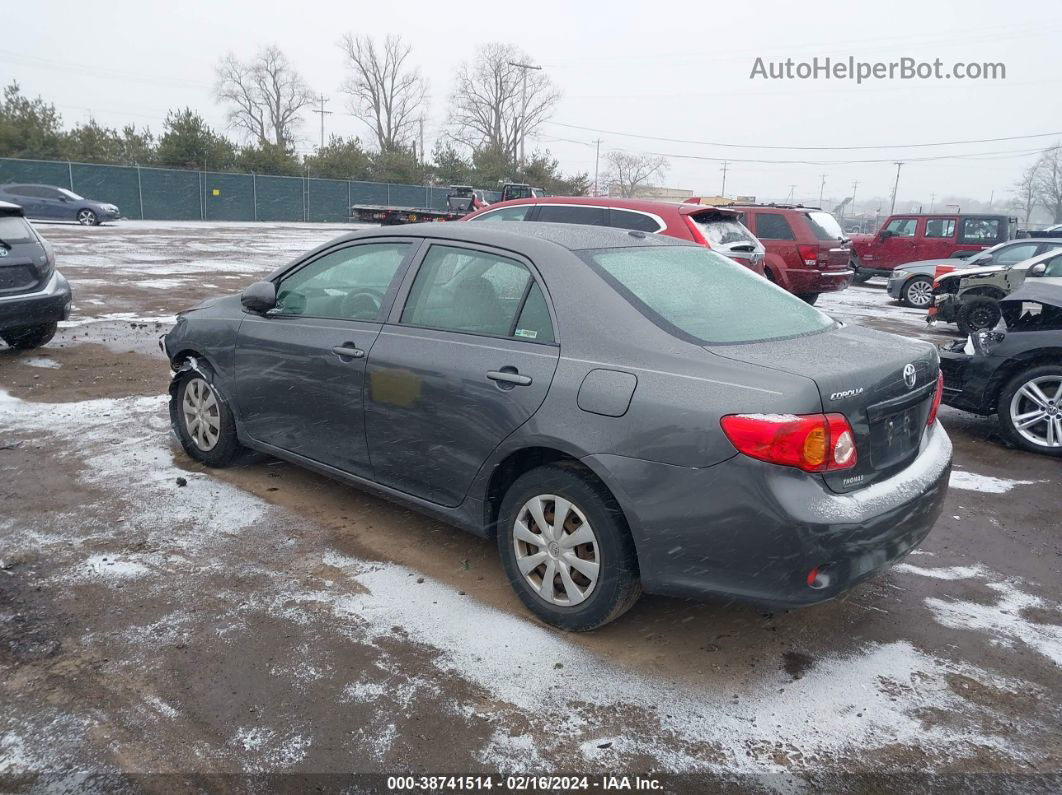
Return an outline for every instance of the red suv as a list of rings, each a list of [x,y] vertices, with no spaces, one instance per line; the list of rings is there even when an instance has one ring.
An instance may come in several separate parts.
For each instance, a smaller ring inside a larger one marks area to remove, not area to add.
[[[739,214],[729,209],[649,200],[599,197],[538,197],[497,203],[464,217],[461,221],[474,222],[501,221],[529,221],[606,226],[662,234],[698,243],[738,261],[758,274],[763,275],[764,246],[741,224]]]
[[[797,205],[772,205],[737,205],[730,207],[741,213],[743,222],[766,247],[764,270],[767,278],[814,305],[820,293],[846,289],[854,274],[850,267],[849,241],[834,217],[829,213],[817,208]]]

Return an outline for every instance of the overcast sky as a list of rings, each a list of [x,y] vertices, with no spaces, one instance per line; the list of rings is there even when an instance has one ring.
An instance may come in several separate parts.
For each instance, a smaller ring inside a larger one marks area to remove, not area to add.
[[[5,39],[0,44],[0,78],[54,102],[68,125],[90,118],[115,127],[132,122],[158,132],[167,109],[189,104],[220,129],[226,116],[212,98],[214,65],[227,50],[248,57],[263,43],[278,43],[315,89],[331,98],[325,131],[368,138],[366,129],[346,112],[340,86],[345,65],[336,43],[343,32],[381,36],[400,32],[414,47],[414,58],[432,81],[428,147],[445,126],[453,72],[482,43],[494,40],[516,44],[545,69],[564,94],[552,121],[541,128],[536,146],[550,149],[566,171],[594,171],[594,139],[603,138],[602,153],[612,148],[672,154],[666,184],[712,195],[721,190],[720,162],[696,158],[729,158],[726,194],[752,194],[763,200],[784,200],[792,191],[796,200],[817,201],[822,174],[826,174],[824,204],[842,199],[858,179],[858,198],[890,195],[897,160],[904,160],[897,205],[947,196],[1004,197],[1032,151],[1060,140],[1060,136],[908,149],[899,145],[1010,137],[1062,131],[1060,52],[1062,4],[1047,0],[858,3],[846,2],[651,3],[646,1],[431,3],[304,0],[298,3],[117,0],[95,3],[37,0],[5,7]],[[937,79],[904,81],[750,80],[756,57],[771,61],[823,58],[892,61],[907,56],[920,60],[1004,63],[1006,80]],[[318,115],[306,114],[301,149],[310,149],[319,137]],[[652,137],[762,147],[832,147],[817,151],[668,142]],[[830,160],[829,164],[754,163],[741,160]],[[914,159],[956,154],[966,158],[918,162]]]

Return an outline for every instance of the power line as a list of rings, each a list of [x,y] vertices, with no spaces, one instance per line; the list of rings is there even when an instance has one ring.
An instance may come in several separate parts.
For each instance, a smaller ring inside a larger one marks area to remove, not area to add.
[[[1062,135],[1062,131],[1049,132],[1025,135],[990,138],[907,144],[836,146],[758,145],[730,143],[671,138],[629,133],[551,121],[546,124],[591,132],[666,142],[719,147],[723,148],[817,151],[920,148],[939,146],[984,143],[991,143],[1049,137]]]

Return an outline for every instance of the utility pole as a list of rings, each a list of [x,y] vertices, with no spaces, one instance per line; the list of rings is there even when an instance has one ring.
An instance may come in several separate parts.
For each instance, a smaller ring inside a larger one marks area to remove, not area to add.
[[[521,165],[525,164],[526,119],[527,107],[527,74],[528,70],[542,70],[541,66],[519,63],[509,61],[508,65],[521,69],[523,73],[522,82],[522,90],[521,113],[519,125],[520,137],[520,149],[519,160]]]
[[[419,128],[420,155],[422,164],[426,162],[426,154],[424,150],[425,145],[424,142],[424,119],[422,115],[418,120]]]
[[[818,204],[821,209],[821,205],[822,206],[824,187],[826,183],[827,174],[820,174],[821,178],[819,198]]]
[[[934,210],[936,194],[935,193],[931,193],[930,200],[931,198],[929,211],[931,214]]]
[[[597,138],[594,142],[596,146],[595,159],[594,193],[595,197],[600,195],[599,184],[599,168],[600,146],[603,141]]]
[[[900,175],[900,171],[905,162],[901,161],[896,161],[895,164],[897,168],[893,191],[892,192],[890,214],[891,216],[894,212],[898,189],[898,184]]]
[[[794,196],[795,189],[796,185],[794,184],[789,184],[790,190],[785,203],[792,203]]]
[[[722,184],[720,196],[725,198],[725,193],[726,179],[729,162],[724,160],[721,170],[722,172]]]
[[[322,95],[318,95],[317,100],[320,104],[320,109],[314,109],[313,112],[320,115],[320,148],[323,148],[324,144],[324,121],[325,115],[331,115],[332,111],[327,111],[323,108],[329,100]]]

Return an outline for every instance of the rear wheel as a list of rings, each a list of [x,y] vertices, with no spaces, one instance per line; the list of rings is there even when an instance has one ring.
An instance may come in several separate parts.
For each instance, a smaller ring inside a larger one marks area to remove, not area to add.
[[[901,291],[901,302],[907,306],[919,309],[926,309],[932,301],[932,279],[925,276],[917,276],[907,280]]]
[[[1001,311],[997,301],[989,296],[973,296],[963,302],[957,313],[956,321],[959,331],[966,336],[978,330],[992,328],[1001,320]]]
[[[859,268],[859,259],[854,256],[850,258],[850,267],[853,271],[852,283],[857,284],[862,284],[866,282],[872,277],[869,274]]]
[[[547,623],[569,631],[592,630],[619,617],[635,603],[641,593],[635,548],[624,516],[612,496],[596,481],[569,467],[549,465],[525,473],[512,484],[502,502],[498,530],[499,552],[509,581],[526,607]]]
[[[199,372],[193,371],[182,376],[171,400],[171,416],[177,436],[187,454],[194,459],[210,466],[222,467],[230,463],[240,449],[237,439],[234,420],[227,404],[215,386],[207,381]]]
[[[820,293],[806,293],[799,296],[800,298],[810,305],[815,305],[818,299],[819,299]]]
[[[80,225],[98,225],[99,221],[95,212],[87,208],[85,208],[78,211],[76,219]]]
[[[1002,429],[1008,440],[1016,446],[1026,450],[1056,456],[1062,456],[1062,365],[1044,365],[1023,371],[1010,380],[1000,393],[998,412]]]
[[[38,326],[11,330],[0,334],[1,338],[14,349],[27,350],[43,346],[53,338],[57,330],[58,323],[51,323]]]

